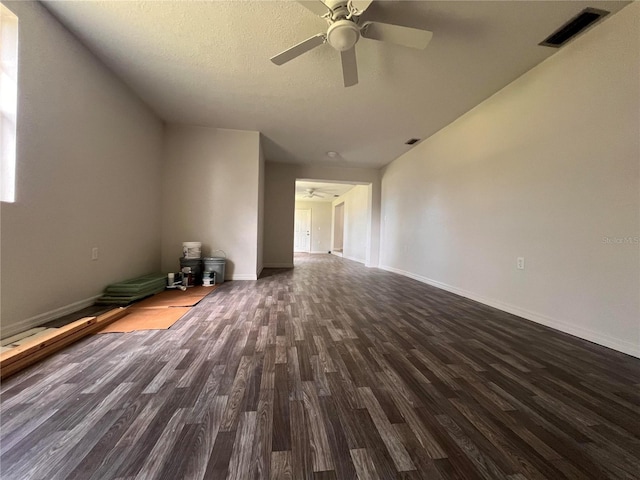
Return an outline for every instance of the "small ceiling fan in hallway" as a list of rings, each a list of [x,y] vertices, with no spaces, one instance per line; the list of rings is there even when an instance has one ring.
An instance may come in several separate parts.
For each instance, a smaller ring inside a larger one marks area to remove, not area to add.
[[[374,0],[316,0],[314,1],[299,1],[300,4],[327,21],[329,26],[326,33],[320,33],[309,38],[271,58],[271,61],[277,65],[281,65],[323,44],[327,43],[341,54],[344,86],[348,87],[358,84],[358,74],[355,47],[360,38],[382,41],[413,48],[424,49],[429,43],[433,34],[429,31],[385,23],[368,21],[360,25],[360,17]]]
[[[318,190],[314,188],[307,188],[305,194],[301,197],[304,198],[315,198],[313,197],[323,198],[326,196],[325,195],[318,193]]]

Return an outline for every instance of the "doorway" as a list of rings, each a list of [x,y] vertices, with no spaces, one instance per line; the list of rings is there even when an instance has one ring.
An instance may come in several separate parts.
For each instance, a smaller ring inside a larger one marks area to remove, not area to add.
[[[343,254],[344,230],[344,201],[334,207],[334,225],[333,248],[333,253],[339,254]]]
[[[291,234],[293,242],[291,246],[292,253],[305,252],[312,254],[332,254],[369,265],[372,253],[377,246],[372,233],[379,211],[374,215],[372,208],[374,200],[373,184],[341,181],[333,181],[309,179],[296,179],[295,188],[295,205],[291,217]],[[302,213],[297,210],[310,210],[311,217],[308,225],[308,212]]]
[[[301,252],[310,253],[311,249],[311,209],[295,209],[294,230],[294,252]]]

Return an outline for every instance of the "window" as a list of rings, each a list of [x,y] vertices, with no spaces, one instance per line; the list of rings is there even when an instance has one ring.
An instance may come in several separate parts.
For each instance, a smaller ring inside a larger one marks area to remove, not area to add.
[[[17,88],[18,50],[18,18],[4,5],[0,4],[0,112],[1,116],[0,135],[0,201],[15,202],[15,195],[16,149]]]

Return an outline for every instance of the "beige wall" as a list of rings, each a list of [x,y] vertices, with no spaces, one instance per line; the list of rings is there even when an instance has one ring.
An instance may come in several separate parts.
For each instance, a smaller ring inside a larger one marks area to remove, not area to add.
[[[260,170],[260,141],[258,132],[175,125],[168,125],[165,129],[165,142],[163,180],[162,270],[167,271],[177,271],[184,241],[202,241],[203,256],[207,256],[217,249],[223,249],[227,255],[226,279],[248,280],[255,279],[258,262]]]
[[[263,254],[264,232],[264,191],[265,169],[265,161],[262,143],[262,135],[260,135],[259,152],[259,173],[258,196],[258,225],[257,248],[256,276],[259,276],[264,266]]]
[[[2,336],[10,335],[87,305],[111,282],[157,271],[160,257],[160,162],[162,142],[162,123],[125,86],[36,2],[5,2],[19,18],[19,75],[16,204],[1,203],[1,287]],[[91,261],[91,247],[99,247],[99,260]]]
[[[331,247],[331,229],[332,207],[331,202],[305,201],[295,201],[295,209],[306,209],[311,210],[311,253],[323,253],[327,254]]]
[[[308,165],[298,165],[274,162],[267,162],[265,173],[265,213],[264,256],[265,267],[293,267],[293,240],[295,197],[295,179],[316,180],[371,184],[371,210],[369,224],[366,261],[366,266],[377,266],[379,249],[380,207],[380,171],[375,169],[333,167]]]
[[[602,23],[432,137],[389,165],[382,178],[382,266],[533,320],[640,357],[639,200],[640,120],[639,82],[640,50],[640,3],[636,2]],[[518,256],[525,257],[525,270],[515,269]]]
[[[367,242],[369,234],[370,204],[370,187],[367,185],[356,185],[356,186],[332,202],[332,214],[334,206],[344,203],[343,218],[343,250],[342,254],[343,258],[365,263],[366,259]]]

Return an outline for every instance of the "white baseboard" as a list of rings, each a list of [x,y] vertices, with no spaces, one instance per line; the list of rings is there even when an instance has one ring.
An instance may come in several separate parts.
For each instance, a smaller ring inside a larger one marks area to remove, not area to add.
[[[308,253],[312,254],[328,254],[328,250],[325,250],[321,251],[312,251]]]
[[[38,327],[48,322],[72,313],[87,307],[93,305],[97,299],[102,295],[100,294],[67,305],[11,324],[0,326],[0,338],[6,338],[33,328]]]
[[[487,298],[465,290],[406,271],[392,267],[380,265],[380,269],[405,276],[421,282],[464,297],[534,322],[618,351],[636,357],[640,358],[640,345],[588,329],[553,318],[493,299]]]
[[[230,281],[237,280],[257,280],[257,275],[255,274],[235,274],[230,277],[232,278],[225,278],[225,282],[227,280],[232,280]]]
[[[342,252],[338,252],[332,251],[331,254],[339,257],[343,257],[343,253]]]
[[[263,268],[293,268],[295,264],[291,263],[266,263]]]

